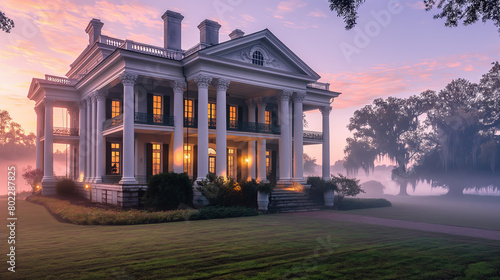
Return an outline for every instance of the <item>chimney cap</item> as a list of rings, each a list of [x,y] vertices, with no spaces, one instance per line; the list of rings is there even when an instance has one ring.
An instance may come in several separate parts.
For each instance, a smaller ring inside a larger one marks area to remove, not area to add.
[[[243,31],[239,29],[236,29],[232,31],[229,35],[229,36],[231,40],[242,37],[245,33]]]
[[[164,21],[169,18],[174,18],[180,20],[181,20],[185,17],[181,14],[175,11],[167,10],[161,17]]]
[[[86,28],[86,33],[88,33],[90,32],[92,28],[103,28],[101,27],[105,24],[101,22],[100,19],[97,19],[93,18],[89,23],[87,27]]]
[[[212,20],[206,19],[205,19],[197,26],[199,30],[206,26],[214,27],[218,30],[221,26],[218,22]]]

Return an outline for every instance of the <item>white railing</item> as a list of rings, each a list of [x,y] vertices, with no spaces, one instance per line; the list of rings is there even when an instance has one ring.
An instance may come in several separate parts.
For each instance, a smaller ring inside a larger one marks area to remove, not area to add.
[[[115,38],[113,38],[108,36],[102,35],[100,37],[100,43],[106,44],[109,45],[116,47],[120,47],[124,42],[124,40],[122,40]]]
[[[316,82],[308,84],[308,88],[309,87],[317,89],[325,90],[329,90],[330,83],[329,85],[329,83]]]
[[[66,85],[73,85],[78,81],[70,79],[63,77],[55,76],[46,74],[45,76],[45,80],[56,83],[58,83]]]
[[[146,54],[157,56],[165,58],[177,60],[181,60],[182,58],[183,52],[181,51],[168,50],[168,49],[158,47],[146,44],[140,43],[135,42],[130,40],[125,40],[123,44],[119,47],[124,49],[131,50],[139,52]]]
[[[191,48],[186,51],[185,52],[184,56],[186,57],[200,50],[205,48],[210,45],[203,43],[198,43],[198,44]]]

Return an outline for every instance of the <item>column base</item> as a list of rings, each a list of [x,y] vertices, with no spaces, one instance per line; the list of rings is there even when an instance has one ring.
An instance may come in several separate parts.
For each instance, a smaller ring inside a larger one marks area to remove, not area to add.
[[[102,182],[102,177],[98,177],[94,179],[93,182],[94,183],[101,184]]]
[[[43,181],[43,178],[41,183],[42,187],[42,195],[48,195],[48,196],[52,195],[56,195],[56,182],[54,178],[52,176],[53,181],[46,181],[48,180]]]
[[[306,180],[303,178],[294,178],[293,181],[297,183],[304,184],[306,183]]]
[[[291,185],[293,182],[292,178],[286,178],[278,180],[276,184],[279,185]]]
[[[122,177],[122,178],[119,182],[119,184],[125,185],[132,184],[137,184],[137,179],[136,181],[135,177]]]

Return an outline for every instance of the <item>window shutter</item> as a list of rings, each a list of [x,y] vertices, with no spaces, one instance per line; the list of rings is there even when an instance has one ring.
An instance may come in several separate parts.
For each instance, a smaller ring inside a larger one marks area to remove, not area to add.
[[[153,94],[149,93],[147,93],[147,111],[148,115],[153,113]]]
[[[242,180],[242,151],[239,149],[237,149],[236,152],[236,160],[237,170],[236,179],[238,182]]]
[[[111,119],[112,115],[112,100],[110,99],[106,99],[106,115],[105,113],[106,119]]]
[[[243,121],[243,106],[238,106],[238,110],[237,115],[238,113],[237,117],[237,121],[239,122]]]
[[[164,122],[170,115],[170,96],[166,95],[164,95],[163,98],[163,107]]]
[[[194,100],[193,116],[194,120],[193,120],[197,125],[198,115],[198,100]]]
[[[152,155],[152,151],[153,153],[152,147],[152,143],[146,143],[146,174],[148,181],[151,177],[152,175],[152,160],[153,162]]]
[[[109,175],[111,174],[111,142],[106,142],[106,149],[105,153],[106,161],[106,174]]]
[[[198,176],[197,164],[198,162],[198,156],[197,152],[198,148],[197,145],[194,145],[193,148],[193,155],[192,159],[193,169],[193,179],[196,179]]]
[[[164,173],[168,173],[169,167],[168,169],[169,159],[169,145],[167,144],[163,144],[163,153],[162,157],[163,171]]]

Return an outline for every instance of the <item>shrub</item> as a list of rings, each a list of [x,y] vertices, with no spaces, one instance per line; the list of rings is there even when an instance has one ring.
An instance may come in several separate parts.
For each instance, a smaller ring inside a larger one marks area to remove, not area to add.
[[[257,186],[257,190],[260,192],[268,193],[268,194],[272,192],[273,190],[273,185],[271,183],[267,183],[259,182],[259,184]]]
[[[257,190],[259,183],[254,179],[248,181],[244,181],[244,180],[239,183],[241,190],[241,194],[242,200],[240,206],[242,206],[257,209]]]
[[[319,203],[323,203],[324,201],[323,195],[326,190],[337,190],[337,188],[336,184],[332,181],[326,181],[321,178],[322,177],[315,176],[311,176],[307,178],[307,185],[310,185],[310,188],[307,189],[307,193],[310,198],[315,201]]]
[[[271,184],[258,183],[253,179],[250,181],[244,181],[237,183],[232,177],[226,180],[223,176],[218,177],[210,173],[205,179],[198,183],[198,187],[197,188],[208,201],[210,206],[222,206],[227,207],[240,206],[244,207],[257,208],[257,190],[263,190],[269,191],[273,189]]]
[[[359,209],[372,208],[385,207],[389,207],[392,205],[391,202],[385,199],[359,199],[347,198],[339,202],[337,208],[340,210],[350,210]]]
[[[145,208],[149,210],[161,211],[178,209],[179,205],[182,203],[188,205],[192,205],[193,195],[192,182],[186,173],[176,173],[170,172],[168,173],[162,173],[152,176],[148,183],[148,186],[142,200]]]
[[[359,194],[360,193],[365,193],[362,189],[359,183],[359,180],[353,179],[348,178],[339,173],[337,178],[337,176],[332,176],[332,182],[336,185],[337,199],[338,203],[340,203],[345,196],[355,196]]]
[[[33,194],[41,189],[38,188],[43,176],[43,171],[40,169],[33,169],[31,165],[28,165],[27,167],[23,169],[23,173],[22,176],[25,181],[31,186],[32,190]]]
[[[71,196],[76,194],[76,184],[73,180],[69,179],[60,179],[62,180],[58,180],[56,184],[56,193],[61,196]]]
[[[214,219],[234,217],[251,216],[258,216],[258,210],[244,207],[218,207],[210,206],[198,210],[198,212],[191,215],[191,219],[195,220],[210,219]]]

